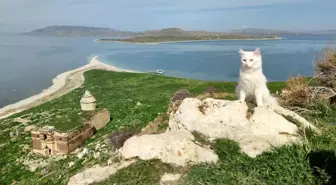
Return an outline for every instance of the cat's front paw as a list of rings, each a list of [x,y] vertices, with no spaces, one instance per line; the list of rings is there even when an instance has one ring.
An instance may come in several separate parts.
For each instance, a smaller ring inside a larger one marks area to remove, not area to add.
[[[262,103],[257,103],[257,107],[261,107],[265,105]]]

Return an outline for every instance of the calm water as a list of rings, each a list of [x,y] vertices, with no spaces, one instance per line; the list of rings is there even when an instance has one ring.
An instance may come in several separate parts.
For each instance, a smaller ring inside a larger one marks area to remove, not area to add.
[[[153,45],[117,43],[102,43],[94,42],[92,37],[41,37],[19,36],[0,36],[0,107],[13,103],[37,93],[51,85],[53,78],[58,74],[68,70],[73,69],[88,63],[92,56],[99,55],[101,61],[111,64],[121,68],[143,71],[152,71],[158,69],[162,69],[166,71],[166,75],[170,76],[181,77],[205,80],[226,81],[232,81],[238,79],[239,61],[238,49],[250,50],[260,47],[262,51],[264,72],[269,80],[285,80],[291,75],[301,74],[306,75],[312,75],[312,61],[318,51],[322,49],[332,38],[319,37],[311,38],[287,38],[283,40],[245,41],[212,41],[181,43],[174,43]]]

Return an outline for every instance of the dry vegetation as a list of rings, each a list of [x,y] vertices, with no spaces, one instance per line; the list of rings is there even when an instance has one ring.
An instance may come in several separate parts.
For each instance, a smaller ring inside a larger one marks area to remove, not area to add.
[[[326,48],[320,53],[318,55],[314,61],[315,73],[315,77],[323,86],[335,89],[336,87],[336,48],[331,46]]]
[[[314,61],[314,65],[315,71],[314,76],[310,79],[306,77],[300,76],[290,78],[286,83],[286,87],[282,90],[281,97],[281,104],[287,107],[298,110],[302,111],[302,108],[309,107],[313,106],[314,104],[323,102],[328,104],[333,103],[336,96],[336,48],[332,47],[328,47],[319,54]]]

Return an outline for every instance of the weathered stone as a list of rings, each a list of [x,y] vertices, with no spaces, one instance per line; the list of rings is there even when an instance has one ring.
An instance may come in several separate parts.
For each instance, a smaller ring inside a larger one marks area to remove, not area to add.
[[[239,143],[243,152],[252,157],[254,157],[269,149],[283,145],[300,139],[298,132],[299,130],[298,123],[293,123],[287,120],[283,115],[291,117],[297,121],[303,129],[308,127],[315,129],[313,125],[303,118],[293,112],[278,106],[268,106],[256,107],[251,117],[247,119],[247,114],[248,108],[245,102],[237,101],[219,100],[208,98],[202,101],[192,98],[186,98],[182,103],[176,113],[171,114],[169,122],[169,128],[172,130],[186,129],[190,131],[196,131],[206,136],[211,139],[224,138],[233,140]]]
[[[15,135],[17,137],[21,136],[21,132],[18,130],[16,130]]]
[[[176,182],[177,181],[181,178],[181,174],[174,174],[166,173],[161,177],[160,184],[161,185],[177,185]]]
[[[95,159],[99,158],[100,154],[100,152],[95,152],[93,155],[93,156]]]
[[[89,150],[86,148],[85,148],[81,151],[83,152],[81,152],[76,156],[80,159],[81,159],[86,155],[88,154]]]
[[[24,132],[29,132],[36,129],[38,127],[35,125],[28,125],[30,126],[26,126],[24,129]]]
[[[13,120],[14,122],[23,123],[25,124],[31,121],[29,120],[24,118],[18,117],[16,118],[14,118]]]
[[[110,175],[114,174],[119,170],[126,167],[135,162],[135,160],[130,160],[132,161],[127,161],[109,166],[102,167],[98,165],[94,166],[91,168],[84,170],[84,171],[77,174],[70,178],[70,180],[68,183],[68,185],[88,185],[95,182],[99,182],[104,180],[108,178]]]
[[[124,145],[120,150],[122,157],[127,159],[135,157],[138,157],[143,160],[158,159],[166,163],[177,164],[175,165],[183,166],[189,163],[217,162],[218,157],[212,150],[204,148],[196,144],[192,141],[196,138],[187,130],[177,130],[160,134],[148,135],[134,136],[127,140]]]
[[[91,126],[92,125],[98,130],[99,130],[105,126],[106,124],[110,122],[110,112],[106,109],[105,109],[101,111],[96,113],[91,119],[90,122]]]
[[[71,162],[67,165],[69,165],[69,169],[70,168],[76,164],[73,162]]]

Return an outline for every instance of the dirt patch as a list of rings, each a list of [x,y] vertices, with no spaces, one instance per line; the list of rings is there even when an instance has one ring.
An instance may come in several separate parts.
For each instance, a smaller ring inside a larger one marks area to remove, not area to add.
[[[149,123],[146,127],[142,129],[141,133],[138,135],[151,134],[157,134],[165,132],[168,127],[169,115],[167,113],[159,115],[154,121],[153,121]]]
[[[203,100],[207,98],[221,99],[225,99],[227,97],[231,97],[235,95],[233,93],[221,92],[206,92],[204,93],[203,93],[197,96],[196,98],[200,100]]]

